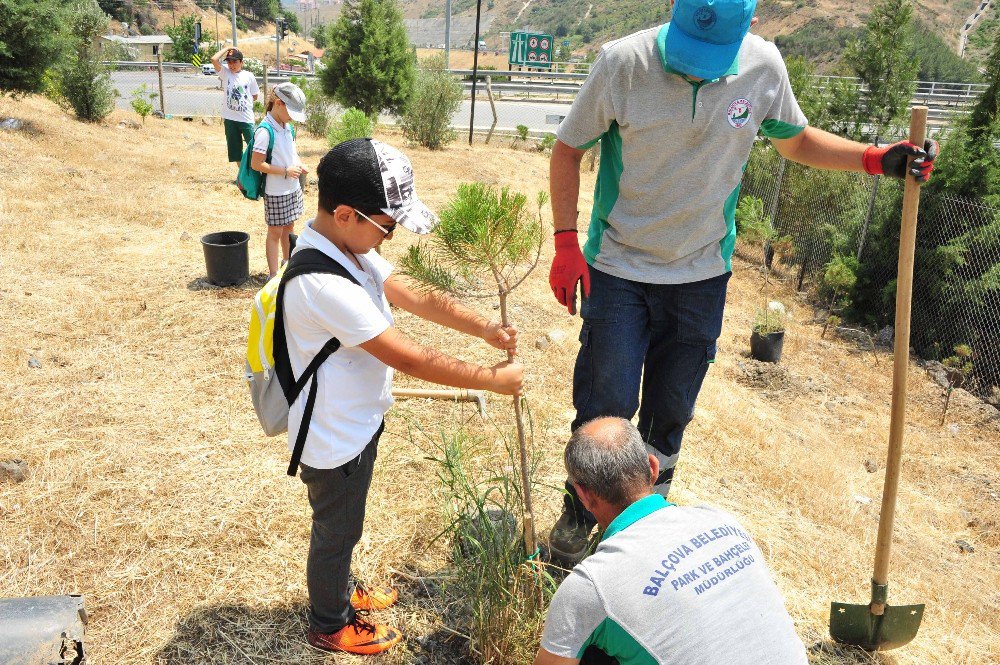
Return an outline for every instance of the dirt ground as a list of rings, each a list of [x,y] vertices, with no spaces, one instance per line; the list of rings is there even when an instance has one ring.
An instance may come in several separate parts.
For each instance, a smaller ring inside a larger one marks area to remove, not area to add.
[[[81,593],[90,617],[87,645],[95,663],[361,663],[362,658],[326,656],[304,645],[305,559],[310,518],[303,485],[285,475],[285,441],[262,436],[242,378],[251,299],[265,270],[262,204],[243,199],[232,184],[237,168],[226,162],[222,125],[152,119],[140,127],[118,126],[136,117],[118,110],[102,124],[82,125],[45,100],[0,98],[0,116],[26,120],[24,129],[0,133],[0,301],[6,324],[0,328],[0,348],[7,378],[0,404],[0,460],[24,459],[29,477],[19,483],[0,477],[0,597]],[[680,504],[711,503],[736,513],[760,543],[813,663],[981,665],[1000,661],[1000,478],[996,411],[957,391],[945,426],[938,426],[943,391],[912,363],[904,465],[890,578],[890,604],[927,603],[918,638],[902,650],[874,657],[830,644],[827,629],[830,601],[865,603],[868,597],[888,429],[891,357],[885,349],[874,355],[840,339],[821,339],[810,306],[782,285],[778,295],[792,311],[781,370],[759,368],[745,358],[761,277],[753,266],[737,260],[719,353],[699,399],[671,497]],[[493,396],[485,424],[465,405],[401,400],[388,415],[356,567],[363,579],[398,584],[402,601],[380,617],[403,628],[407,640],[378,663],[454,663],[464,648],[461,627],[445,620],[449,599],[437,591],[448,565],[448,544],[434,538],[442,528],[443,497],[436,477],[435,440],[458,427],[491,441],[512,426],[508,399]],[[561,451],[572,415],[570,384],[580,322],[554,303],[546,279],[551,242],[545,242],[541,266],[514,297],[513,315],[520,327],[539,465],[535,501],[542,535],[561,505]],[[410,146],[420,194],[433,209],[444,205],[460,182],[476,179],[533,194],[547,184],[547,159],[538,153],[456,142],[440,153]],[[238,288],[208,287],[199,236],[222,229],[250,232],[251,283]],[[397,323],[407,334],[466,359],[493,364],[498,352],[399,313]],[[385,245],[385,256],[397,260],[415,238],[403,231]],[[302,135],[302,158],[314,167],[326,145]],[[534,342],[554,329],[566,337],[540,351]],[[590,208],[593,174],[586,173],[581,219]],[[307,210],[315,207],[315,188],[307,191]],[[398,387],[420,383],[398,375]],[[401,136],[379,133],[397,145]],[[489,313],[491,302],[473,303]]]

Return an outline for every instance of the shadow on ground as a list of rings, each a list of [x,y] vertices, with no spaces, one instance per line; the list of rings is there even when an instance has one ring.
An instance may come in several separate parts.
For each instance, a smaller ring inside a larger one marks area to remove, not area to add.
[[[156,655],[153,661],[160,665],[231,663],[335,663],[333,655],[312,648],[305,641],[307,623],[305,602],[291,605],[268,607],[255,607],[238,604],[213,605],[196,608],[179,622],[173,635]]]
[[[828,639],[815,642],[808,650],[809,661],[810,665],[896,665],[897,661],[893,656],[879,652],[871,653],[859,648],[836,643]]]
[[[237,285],[222,287],[210,283],[205,275],[189,281],[186,286],[189,291],[215,291],[217,296],[224,298],[253,297],[268,281],[268,275],[264,272],[251,274],[247,280]]]

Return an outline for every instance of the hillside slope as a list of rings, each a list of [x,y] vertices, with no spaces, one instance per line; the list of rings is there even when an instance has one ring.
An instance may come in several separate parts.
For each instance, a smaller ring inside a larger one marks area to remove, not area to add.
[[[490,32],[495,35],[505,31],[535,29],[550,32],[558,36],[579,34],[584,36],[584,46],[575,39],[574,48],[586,49],[624,34],[665,21],[668,15],[666,0],[484,0],[483,10],[493,17]],[[864,24],[871,8],[870,0],[760,0],[757,13],[761,20],[755,31],[768,39],[790,34],[817,20],[836,28],[856,28]],[[915,4],[915,17],[933,29],[949,45],[957,44],[959,29],[979,4],[979,0],[927,0]],[[403,0],[404,13],[409,18],[443,15],[443,4],[437,0]],[[457,15],[475,15],[475,0],[453,0],[453,13]]]
[[[285,475],[285,441],[263,437],[247,397],[242,372],[251,299],[264,270],[262,205],[244,200],[233,186],[221,125],[150,119],[141,128],[118,124],[136,117],[118,110],[102,123],[81,125],[46,100],[31,97],[16,101],[0,97],[0,118],[18,116],[27,127],[0,134],[0,241],[6,249],[0,268],[0,300],[18,323],[0,328],[8,377],[0,409],[0,460],[23,459],[30,471],[24,483],[0,482],[0,597],[83,593],[91,620],[87,638],[94,663],[333,662],[304,645],[305,553],[310,523],[304,487]],[[891,357],[880,349],[877,359],[845,342],[822,338],[809,308],[783,285],[777,295],[794,309],[781,367],[758,367],[744,357],[761,281],[753,266],[737,261],[716,365],[710,370],[685,446],[671,499],[683,504],[713,503],[736,513],[759,541],[814,665],[981,665],[1000,661],[1000,459],[997,413],[957,390],[944,428],[938,424],[943,392],[913,363],[906,451],[893,555],[890,603],[927,602],[921,633],[911,645],[878,660],[830,645],[825,636],[829,601],[866,602],[887,437]],[[447,594],[449,544],[438,539],[444,502],[433,459],[440,437],[461,429],[485,446],[470,458],[476,468],[486,468],[512,426],[508,399],[490,397],[486,423],[467,407],[428,401],[401,401],[389,412],[355,571],[372,582],[394,581],[401,589],[400,605],[378,616],[403,628],[408,641],[378,662],[455,665],[465,643],[447,612],[464,601]],[[570,384],[580,322],[554,303],[546,278],[552,240],[546,239],[541,266],[515,296],[511,313],[520,328],[538,467],[535,497],[538,522],[543,535],[561,507],[562,452],[572,415]],[[435,210],[447,203],[459,182],[476,179],[533,194],[547,183],[548,159],[538,153],[457,142],[439,153],[409,147],[422,198]],[[216,289],[206,284],[200,236],[220,229],[249,232],[252,281],[240,288]],[[499,354],[482,343],[457,344],[454,335],[397,311],[397,325],[414,338],[480,363],[495,363]],[[305,163],[314,168],[326,144],[303,134],[299,147]],[[402,230],[382,248],[395,261],[415,238]],[[587,218],[594,175],[585,172],[581,219]],[[534,342],[553,329],[566,336],[541,351]],[[337,656],[336,662],[361,665],[369,660]],[[316,190],[309,189],[306,210],[316,206]],[[488,300],[471,303],[489,315]],[[420,383],[399,375],[398,386]]]

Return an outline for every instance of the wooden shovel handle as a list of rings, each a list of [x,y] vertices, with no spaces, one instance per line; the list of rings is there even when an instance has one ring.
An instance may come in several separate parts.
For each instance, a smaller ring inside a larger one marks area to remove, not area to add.
[[[887,465],[881,507],[873,580],[876,584],[887,585],[894,516],[898,489],[905,418],[907,373],[909,356],[911,303],[917,219],[920,191],[920,186],[913,175],[906,174],[905,179],[901,228],[900,235],[896,300],[894,358],[891,415]],[[923,148],[926,132],[927,106],[917,106],[912,108],[909,141]],[[872,612],[880,615],[884,610],[884,605],[873,603]]]

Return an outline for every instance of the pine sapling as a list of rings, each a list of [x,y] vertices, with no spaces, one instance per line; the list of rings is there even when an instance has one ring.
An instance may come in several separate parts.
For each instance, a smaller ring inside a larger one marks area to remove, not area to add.
[[[954,346],[954,355],[944,359],[942,363],[947,370],[948,383],[945,396],[945,401],[940,424],[944,425],[951,395],[955,388],[960,388],[971,374],[974,368],[972,348],[964,343]]]
[[[540,256],[542,236],[541,210],[549,198],[546,193],[538,192],[536,213],[529,210],[527,197],[506,187],[499,189],[482,183],[460,184],[456,196],[440,214],[441,223],[427,244],[412,245],[400,265],[403,272],[429,288],[438,289],[463,297],[488,297],[494,294],[498,297],[502,326],[510,325],[508,297],[537,266]],[[534,558],[537,548],[530,491],[530,473],[521,395],[513,399],[519,446],[524,516],[524,541],[527,555]],[[508,360],[513,360],[514,354],[508,351]]]

